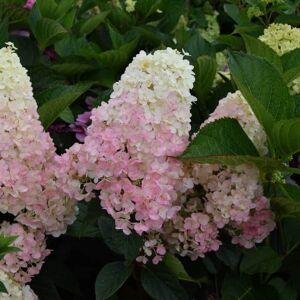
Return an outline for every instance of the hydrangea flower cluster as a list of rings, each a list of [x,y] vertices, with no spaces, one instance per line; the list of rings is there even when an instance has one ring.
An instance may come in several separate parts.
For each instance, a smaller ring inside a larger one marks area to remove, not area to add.
[[[137,1],[135,0],[125,0],[125,10],[130,13],[135,11],[135,6]]]
[[[11,278],[9,274],[0,269],[0,280],[4,285],[8,293],[0,293],[0,298],[3,300],[38,300],[38,298],[36,295],[28,285],[21,284],[15,281]]]
[[[9,236],[17,236],[17,239],[13,242],[13,246],[19,248],[21,251],[6,254],[2,260],[0,260],[0,269],[10,274],[17,282],[24,283],[31,281],[32,277],[39,273],[43,263],[43,259],[50,254],[50,250],[46,249],[46,243],[44,234],[41,230],[35,229],[16,223],[11,224],[7,222],[3,222],[0,226],[0,233]]]
[[[264,34],[258,38],[274,50],[277,54],[281,56],[287,53],[300,47],[300,29],[286,24],[273,23],[269,27],[264,30]],[[296,79],[292,81],[289,85],[290,91],[292,95],[299,94],[300,92],[300,78],[296,78]]]
[[[233,236],[233,242],[240,244],[248,248],[253,247],[255,243],[261,242],[275,227],[274,217],[269,208],[269,200],[263,197],[263,190],[258,169],[254,166],[250,165],[242,165],[234,167],[215,165],[201,165],[197,164],[193,166],[193,176],[197,181],[206,191],[206,199],[205,206],[207,213],[212,214],[215,222],[219,228],[226,226],[235,228],[235,231],[229,230]],[[267,154],[267,141],[266,134],[258,121],[251,108],[238,90],[237,92],[228,94],[224,99],[220,100],[216,109],[202,125],[202,127],[211,122],[224,117],[228,117],[237,119],[239,123],[258,150],[262,156]]]
[[[180,207],[173,204],[177,197],[177,189],[185,189],[184,185],[179,184],[182,180],[183,172],[180,162],[168,156],[178,156],[187,146],[190,127],[190,110],[191,104],[195,99],[190,93],[194,80],[192,67],[179,52],[168,48],[149,55],[142,51],[138,54],[127,68],[120,81],[114,85],[114,90],[108,103],[104,103],[98,108],[93,110],[91,118],[92,124],[88,129],[88,134],[83,145],[76,144],[60,159],[60,163],[66,167],[71,185],[75,184],[79,176],[82,182],[86,180],[85,191],[88,196],[93,189],[101,190],[100,194],[101,204],[115,220],[117,229],[121,229],[128,235],[133,229],[139,234],[160,229],[165,221],[173,218]],[[83,192],[79,190],[75,197],[79,197]]]
[[[69,198],[62,188],[65,175],[57,171],[55,148],[49,134],[44,131],[37,112],[37,105],[33,97],[31,84],[27,72],[21,65],[19,58],[14,52],[14,47],[11,43],[0,50],[0,182],[0,213],[9,213],[15,217],[13,225],[5,222],[0,225],[0,232],[7,235],[15,235],[19,237],[13,244],[22,251],[7,254],[1,262],[0,267],[18,282],[29,282],[33,276],[39,272],[44,259],[50,252],[46,249],[45,234],[57,236],[65,232],[67,225],[74,221],[76,214],[76,201]]]
[[[249,223],[258,224],[261,212],[257,199],[261,199],[263,193],[258,170],[252,166],[227,167],[216,165],[199,165],[187,166],[173,157],[182,153],[187,146],[190,127],[190,108],[194,98],[190,93],[194,80],[192,68],[177,50],[166,49],[147,55],[142,51],[127,68],[120,81],[115,84],[110,100],[92,111],[91,121],[84,144],[76,144],[57,160],[61,167],[61,172],[70,174],[64,185],[66,191],[79,200],[83,197],[88,199],[94,196],[93,192],[98,190],[102,207],[114,218],[116,227],[128,235],[133,231],[147,238],[138,261],[146,263],[150,257],[153,263],[160,262],[167,250],[195,259],[210,251],[216,251],[221,244],[219,237],[219,230],[225,227],[241,245],[245,239],[249,243],[258,241],[274,227],[273,214],[266,208],[265,215],[269,214],[263,232],[251,235],[246,229]],[[248,104],[238,91],[222,100],[216,110],[203,125],[223,117],[236,117],[262,154],[266,154],[266,136]],[[79,188],[74,192],[75,185]]]
[[[56,156],[54,145],[48,133],[43,130],[37,111],[37,105],[33,97],[31,84],[27,72],[21,65],[18,57],[14,52],[13,45],[0,49],[0,120],[1,124],[0,133],[0,213],[13,213],[17,221],[34,228],[39,228],[52,235],[57,236],[65,232],[66,226],[74,221],[76,212],[75,202],[66,196],[63,192],[61,186],[63,179],[56,176],[56,167],[53,162]]]

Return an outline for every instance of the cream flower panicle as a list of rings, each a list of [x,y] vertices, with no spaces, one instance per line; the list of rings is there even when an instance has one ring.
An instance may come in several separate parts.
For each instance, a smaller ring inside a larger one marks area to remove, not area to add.
[[[264,34],[258,38],[273,49],[277,54],[281,56],[293,50],[300,48],[300,28],[293,27],[287,24],[274,23],[264,30]],[[293,95],[300,93],[300,77],[292,81],[289,85],[290,93]]]

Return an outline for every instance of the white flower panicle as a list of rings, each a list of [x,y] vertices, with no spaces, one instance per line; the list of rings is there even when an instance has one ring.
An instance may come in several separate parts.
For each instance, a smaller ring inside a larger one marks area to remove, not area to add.
[[[190,106],[192,102],[196,101],[195,97],[191,95],[190,91],[193,87],[193,84],[195,80],[194,75],[193,68],[180,52],[170,48],[164,50],[159,50],[147,55],[143,50],[134,58],[132,63],[126,68],[125,72],[122,76],[120,81],[114,84],[114,91],[111,96],[111,98],[119,97],[121,94],[137,90],[138,96],[138,102],[144,109],[146,120],[155,124],[164,124],[175,133],[181,136],[188,135],[190,128]],[[166,115],[165,112],[170,110],[170,105],[172,105],[172,101],[168,101],[168,99],[176,97],[176,107],[174,107],[175,113]]]

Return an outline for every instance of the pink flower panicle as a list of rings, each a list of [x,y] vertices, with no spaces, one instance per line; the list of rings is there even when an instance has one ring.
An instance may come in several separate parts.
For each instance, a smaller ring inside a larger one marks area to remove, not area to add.
[[[33,228],[39,228],[52,235],[57,236],[66,231],[66,226],[74,221],[76,212],[75,201],[71,200],[62,190],[63,174],[59,174],[60,178],[56,174],[57,165],[53,163],[56,157],[54,145],[48,133],[45,132],[39,120],[36,103],[33,97],[31,84],[26,70],[21,66],[19,58],[14,52],[13,46],[11,43],[8,47],[0,49],[0,120],[1,124],[0,135],[0,213],[12,213],[18,221]]]
[[[35,230],[17,223],[11,224],[7,222],[3,222],[0,226],[0,233],[5,235],[12,236],[17,236],[17,238],[12,245],[20,249],[20,251],[6,254],[2,260],[0,260],[0,269],[11,274],[16,282],[25,283],[31,281],[32,277],[39,273],[43,263],[43,259],[50,254],[50,250],[46,250],[46,245],[45,236],[43,232],[39,230]]]
[[[133,230],[140,234],[160,229],[165,220],[172,219],[180,207],[173,205],[177,197],[177,188],[183,176],[182,165],[179,161],[167,157],[180,154],[186,147],[188,140],[190,112],[191,103],[195,100],[190,93],[194,79],[191,66],[176,50],[168,49],[147,55],[142,51],[127,68],[120,81],[114,85],[114,90],[108,103],[104,103],[98,108],[93,110],[91,118],[92,124],[88,129],[88,134],[83,145],[74,145],[60,160],[66,167],[70,175],[70,184],[74,183],[79,176],[84,185],[87,196],[94,190],[101,190],[100,195],[101,204],[115,220],[117,229],[122,229],[126,235]]]

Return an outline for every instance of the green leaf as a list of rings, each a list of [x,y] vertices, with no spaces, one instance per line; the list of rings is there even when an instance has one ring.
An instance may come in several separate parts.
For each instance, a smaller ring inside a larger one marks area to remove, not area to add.
[[[185,14],[186,10],[186,1],[184,0],[163,0],[162,3],[161,11],[163,12],[163,16],[161,20],[158,25],[161,31],[168,33],[172,31],[176,26],[181,16]]]
[[[40,119],[43,125],[46,129],[58,118],[59,114],[63,111],[79,97],[89,89],[92,83],[81,83],[76,85],[71,86],[67,85],[63,85],[52,88],[46,91],[39,95],[40,100],[43,104],[39,107],[38,111],[40,116]]]
[[[183,300],[188,299],[187,293],[181,286],[175,277],[164,269],[160,267],[154,267],[150,268],[143,268],[141,274],[141,282],[143,287],[148,294],[155,300]]]
[[[289,83],[300,76],[300,49],[298,48],[283,55],[281,58],[284,74],[284,78],[287,83]]]
[[[119,48],[125,43],[123,35],[122,35],[116,30],[110,26],[108,25],[109,32],[113,47],[113,48],[117,49]]]
[[[276,148],[276,149],[282,157],[287,158],[300,150],[300,118],[294,118],[296,119],[283,120],[276,122],[272,130],[272,141]]]
[[[68,35],[63,39],[59,41],[55,44],[55,50],[58,54],[59,56],[64,57],[72,55],[77,55],[83,47],[87,45],[87,41],[84,37],[78,38],[75,37],[71,35]]]
[[[277,23],[289,24],[295,27],[299,26],[300,24],[300,17],[299,15],[285,14],[280,14],[275,20],[276,24]]]
[[[287,184],[283,184],[285,185],[282,185],[284,189],[287,193],[289,197],[290,198],[296,201],[300,201],[300,188],[297,186]]]
[[[139,16],[141,18],[144,20],[145,20],[159,9],[162,0],[140,0],[136,2],[135,9],[136,12]]]
[[[241,38],[233,35],[221,35],[216,39],[219,43],[224,44],[230,47],[231,49],[236,50],[240,50],[243,46],[243,42]]]
[[[95,56],[95,59],[101,64],[105,66],[116,67],[116,68],[124,66],[127,64],[137,45],[139,39],[135,39],[130,42],[124,45],[118,49],[109,50],[101,53]]]
[[[97,68],[97,63],[96,65],[88,61],[81,57],[75,56],[70,56],[68,57],[63,59],[59,59],[55,61],[56,62],[51,65],[51,69],[61,74],[68,76],[77,76],[84,73],[98,69]]]
[[[94,16],[89,17],[89,18],[82,23],[79,30],[79,34],[82,36],[83,35],[87,35],[94,31],[102,22],[103,24],[109,12],[108,11],[104,11]]]
[[[78,9],[74,8],[72,9],[65,15],[61,21],[62,26],[68,30],[72,30],[71,29],[74,23],[76,15],[77,10]]]
[[[133,269],[132,265],[127,265],[123,262],[114,262],[108,264],[104,266],[98,274],[96,279],[95,286],[96,296],[96,300],[105,300],[114,295],[124,284],[131,274]]]
[[[65,17],[67,13],[68,12],[75,6],[76,2],[77,1],[71,0],[60,0],[57,7],[57,15],[58,15],[60,19]]]
[[[17,236],[5,236],[1,234],[0,235],[0,259],[1,259],[8,253],[12,253],[19,252],[20,250],[20,249],[16,247],[10,246],[17,238]]]
[[[75,121],[73,112],[72,111],[68,106],[64,111],[62,111],[59,115],[60,118],[67,123],[71,124],[72,123]]]
[[[133,24],[133,19],[131,15],[124,10],[118,7],[114,6],[113,9],[111,9],[108,16],[111,22],[120,32],[124,32],[130,29],[130,28]]]
[[[101,208],[98,199],[97,199],[87,202],[89,203],[83,202],[78,203],[79,212],[75,221],[72,225],[68,226],[67,234],[74,237],[79,238],[89,237],[92,238],[100,238],[101,236],[100,230],[98,226],[98,219],[101,214]]]
[[[222,300],[244,300],[248,299],[254,300],[248,297],[253,295],[252,294],[254,288],[250,279],[250,278],[244,275],[240,274],[231,274],[227,273],[223,282],[221,293],[222,295]]]
[[[235,246],[231,245],[224,245],[215,253],[218,258],[227,266],[233,271],[236,269],[239,263],[241,256],[241,252],[239,248]]]
[[[209,42],[202,38],[200,31],[197,31],[187,42],[184,47],[184,50],[189,53],[193,61],[196,61],[199,56],[207,55],[208,56],[215,57],[215,49],[211,46]]]
[[[296,300],[297,298],[297,291],[293,288],[286,282],[284,281],[280,278],[274,278],[270,280],[269,285],[275,288],[278,293],[280,296],[278,300]]]
[[[271,48],[263,42],[256,38],[252,37],[248,35],[242,35],[243,38],[246,46],[247,52],[247,53],[263,58],[269,62],[271,64],[280,72],[282,72],[282,66],[280,56]]]
[[[261,170],[268,173],[276,170],[299,174],[300,170],[291,168],[285,165],[279,160],[267,157],[259,157],[256,149],[246,134],[235,119],[224,118],[208,124],[200,130],[195,138],[194,138],[185,151],[178,159],[192,161],[193,162],[229,165],[254,164]]]
[[[204,101],[204,97],[209,93],[212,87],[214,79],[215,79],[217,68],[217,64],[215,59],[210,56],[204,55],[206,56],[201,56],[197,58],[197,61],[194,69],[195,73],[195,78],[194,91],[199,101],[200,98],[203,102]]]
[[[200,130],[196,136],[189,145],[185,152],[181,155],[181,159],[200,159],[210,158],[211,156],[226,155],[247,155],[258,156],[258,153],[254,146],[244,131],[239,124],[237,120],[228,118],[224,118],[208,124]]]
[[[226,14],[232,18],[237,24],[241,22],[240,13],[240,11],[237,5],[231,4],[225,4],[224,6],[224,10]]]
[[[0,248],[1,250],[6,248],[14,242],[17,238],[17,236],[7,236],[0,234]]]
[[[163,263],[170,272],[175,275],[178,280],[186,281],[191,282],[197,282],[197,280],[190,277],[190,276],[186,271],[183,265],[179,259],[175,256],[173,254],[167,253],[164,257]]]
[[[143,239],[135,233],[131,233],[130,235],[126,235],[120,230],[115,229],[115,223],[111,218],[103,216],[99,218],[98,223],[99,228],[103,239],[106,245],[113,251],[117,253],[125,256],[126,260],[131,261],[135,259],[138,255],[143,244]]]
[[[4,284],[2,284],[4,283],[0,281],[0,293],[3,293],[8,294],[8,292]]]
[[[296,199],[299,201],[294,201],[294,200],[290,198],[281,197],[277,197],[271,199],[272,210],[275,212],[277,217],[280,218],[291,217],[295,217],[299,218],[300,216],[300,199]]]
[[[37,40],[41,49],[43,50],[47,47],[53,44],[64,37],[65,36],[67,32],[65,28],[59,23],[57,21],[50,19],[44,18],[42,19],[37,21],[34,33]]]
[[[231,53],[229,60],[229,67],[234,80],[240,90],[250,105],[259,121],[264,127],[268,135],[270,135],[273,123],[278,120],[290,118],[294,114],[295,106],[293,99],[289,94],[289,91],[277,69],[263,59],[255,56],[239,53]]]
[[[36,3],[38,9],[40,13],[44,18],[57,19],[58,17],[57,11],[57,7],[58,7],[55,0],[46,0],[48,1],[42,0],[37,0]]]
[[[281,268],[282,261],[281,257],[271,248],[266,246],[259,246],[252,249],[246,250],[244,255],[241,261],[240,267],[240,271],[247,274],[254,275],[252,274],[263,273],[272,274],[279,270],[280,266]]]

